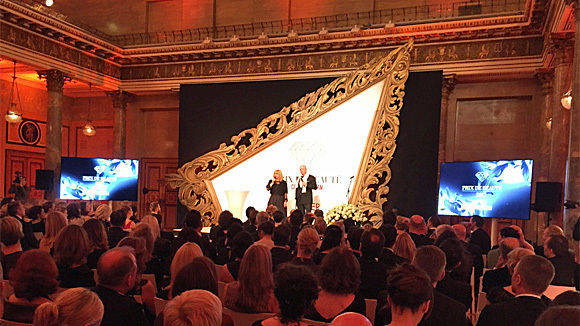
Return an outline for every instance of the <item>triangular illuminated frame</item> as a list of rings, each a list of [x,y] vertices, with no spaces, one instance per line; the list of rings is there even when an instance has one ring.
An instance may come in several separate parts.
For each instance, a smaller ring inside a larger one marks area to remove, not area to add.
[[[245,130],[232,137],[230,144],[222,143],[218,149],[207,153],[185,164],[174,174],[167,175],[168,185],[179,189],[178,195],[181,203],[191,209],[196,209],[203,214],[207,212],[211,213],[212,218],[203,222],[207,225],[214,224],[221,209],[212,185],[212,180],[298,129],[326,113],[377,83],[385,80],[371,128],[349,202],[359,207],[375,225],[380,225],[382,218],[382,206],[390,189],[387,185],[391,178],[390,162],[394,154],[399,127],[399,116],[403,103],[405,83],[408,77],[410,64],[410,52],[414,44],[411,39],[408,43],[392,51],[385,57],[375,59],[345,76],[340,77],[261,121],[257,127]]]

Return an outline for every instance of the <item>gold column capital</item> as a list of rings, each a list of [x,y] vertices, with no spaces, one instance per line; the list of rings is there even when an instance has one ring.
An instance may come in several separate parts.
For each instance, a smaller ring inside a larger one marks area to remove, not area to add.
[[[549,68],[540,68],[542,69],[537,69],[534,75],[534,76],[539,82],[542,88],[542,92],[543,96],[551,94],[553,89],[554,75],[554,70]]]
[[[554,65],[557,66],[561,65],[570,64],[573,62],[574,50],[574,32],[565,32],[563,33],[551,33],[546,39],[546,51],[554,56]]]
[[[442,84],[442,97],[448,98],[454,89],[457,83],[457,78],[456,74],[452,74],[448,75],[444,75],[443,77]]]
[[[62,92],[65,82],[71,81],[71,78],[67,76],[62,72],[58,70],[54,69],[48,70],[42,70],[37,72],[39,79],[45,79],[47,83],[47,90],[49,91]]]
[[[117,109],[126,109],[127,103],[128,103],[134,100],[136,96],[135,94],[120,90],[116,90],[112,91],[106,91],[105,94],[111,98],[113,103],[113,107]]]

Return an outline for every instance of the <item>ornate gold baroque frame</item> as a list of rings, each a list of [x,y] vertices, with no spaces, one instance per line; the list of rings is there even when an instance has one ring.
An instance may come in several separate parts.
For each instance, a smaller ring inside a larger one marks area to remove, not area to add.
[[[404,87],[408,77],[410,62],[410,53],[414,42],[411,40],[406,44],[392,51],[385,57],[375,59],[345,76],[340,77],[261,121],[257,127],[243,131],[232,137],[230,144],[222,143],[218,149],[207,153],[185,164],[174,174],[167,175],[168,185],[179,189],[179,200],[190,209],[197,209],[203,214],[210,211],[212,217],[205,221],[206,225],[213,224],[222,210],[210,181],[291,133],[336,107],[380,81],[385,81],[377,109],[351,195],[348,202],[358,206],[378,226],[382,221],[382,205],[386,200],[386,196],[389,191],[388,183],[391,177],[390,162],[394,154],[399,127],[399,114],[403,105]]]

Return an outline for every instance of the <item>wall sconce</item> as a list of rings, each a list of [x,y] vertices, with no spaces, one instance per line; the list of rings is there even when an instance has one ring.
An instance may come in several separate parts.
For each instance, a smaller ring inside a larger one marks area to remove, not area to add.
[[[550,130],[551,130],[552,125],[552,121],[553,121],[552,117],[548,117],[550,118],[547,118],[545,124],[547,129]]]
[[[564,108],[568,110],[572,109],[571,108],[572,102],[572,96],[571,89],[564,93],[561,99],[561,103]]]

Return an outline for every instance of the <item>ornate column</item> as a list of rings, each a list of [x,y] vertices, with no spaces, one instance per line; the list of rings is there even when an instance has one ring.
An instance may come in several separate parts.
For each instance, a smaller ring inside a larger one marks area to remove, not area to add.
[[[438,178],[439,180],[440,168],[441,163],[445,161],[446,151],[447,126],[448,106],[449,98],[457,82],[455,73],[451,75],[443,76],[442,85],[441,101],[440,122],[439,144],[438,155]]]
[[[566,184],[566,192],[565,196],[566,200],[580,202],[580,41],[576,41],[574,45],[572,85],[572,92],[573,98],[570,113],[570,126],[568,162],[568,168]],[[569,236],[578,216],[578,209],[573,210],[565,210],[564,215],[564,229]],[[579,5],[579,0],[571,1],[575,6],[575,34],[577,38],[580,33],[580,13],[576,12]]]
[[[114,154],[115,158],[125,158],[126,150],[126,111],[127,105],[134,97],[134,95],[125,91],[118,90],[106,92],[107,94],[112,100],[114,110],[113,139]]]
[[[62,117],[63,95],[63,88],[65,81],[70,81],[70,78],[64,75],[61,71],[55,70],[47,70],[43,71],[38,71],[39,78],[46,79],[48,95],[47,118],[47,128],[45,162],[45,169],[54,170],[53,189],[47,193],[47,198],[53,200],[59,197],[59,186],[60,166],[62,151]]]
[[[565,183],[566,177],[566,165],[568,156],[570,129],[570,111],[564,108],[561,103],[562,95],[568,90],[570,77],[573,49],[573,39],[571,34],[552,34],[548,42],[548,50],[553,56],[554,74],[553,89],[551,102],[552,110],[551,135],[550,153],[548,181]],[[563,226],[563,208],[561,210],[550,215],[555,225]]]
[[[534,164],[536,181],[540,182],[544,182],[548,181],[550,166],[550,160],[552,132],[552,114],[553,104],[552,106],[554,73],[553,69],[543,69],[538,70],[535,75],[541,86],[543,101],[542,111],[537,129],[541,131],[538,136],[539,150],[539,159]],[[537,242],[540,237],[548,223],[548,214],[544,212],[533,213],[537,215],[535,233]]]

